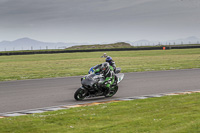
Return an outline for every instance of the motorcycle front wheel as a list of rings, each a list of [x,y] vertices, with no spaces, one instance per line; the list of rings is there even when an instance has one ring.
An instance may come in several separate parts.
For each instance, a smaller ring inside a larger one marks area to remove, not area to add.
[[[87,91],[81,88],[80,88],[75,92],[74,97],[75,99],[79,101],[79,100],[83,100],[87,95]]]

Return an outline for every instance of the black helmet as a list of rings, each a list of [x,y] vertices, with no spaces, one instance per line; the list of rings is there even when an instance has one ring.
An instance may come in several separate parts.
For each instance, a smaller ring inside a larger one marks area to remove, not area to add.
[[[105,63],[102,63],[101,67],[101,71],[104,73],[108,73],[110,69],[109,68],[109,63],[107,62],[103,62]]]

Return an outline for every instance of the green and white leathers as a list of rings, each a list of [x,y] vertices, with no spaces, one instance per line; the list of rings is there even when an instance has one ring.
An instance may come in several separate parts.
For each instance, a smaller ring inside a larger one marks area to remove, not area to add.
[[[115,76],[114,72],[113,67],[108,64],[110,63],[105,62],[104,64],[103,62],[100,68],[95,70],[95,73],[102,73],[105,78],[105,80],[100,84],[104,84],[106,88],[109,88],[107,89],[111,90],[111,87],[115,81]]]

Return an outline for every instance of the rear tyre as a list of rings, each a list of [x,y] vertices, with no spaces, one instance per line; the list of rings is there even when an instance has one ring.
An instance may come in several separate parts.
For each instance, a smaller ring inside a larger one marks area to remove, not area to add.
[[[116,94],[116,93],[118,90],[118,86],[116,85],[115,87],[114,85],[110,92],[109,92],[104,96],[107,97],[111,97]]]
[[[87,91],[81,88],[80,88],[75,92],[74,97],[77,101],[82,100],[87,96]]]

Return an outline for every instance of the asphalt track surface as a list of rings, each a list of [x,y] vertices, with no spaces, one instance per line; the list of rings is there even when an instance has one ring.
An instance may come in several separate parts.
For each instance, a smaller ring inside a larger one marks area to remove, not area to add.
[[[76,101],[74,98],[74,93],[80,86],[80,76],[75,77],[58,78],[44,79],[26,80],[16,81],[12,81],[0,82],[0,113],[10,112],[47,107],[63,105],[69,105],[78,104],[90,101],[95,102],[105,100],[105,98],[95,98],[87,100],[81,101]],[[187,69],[183,70],[158,71],[125,73],[124,79],[119,85],[119,89],[116,95],[111,98],[106,98],[109,100],[119,98],[147,95],[155,94],[176,92],[183,91],[200,90],[200,69]]]

